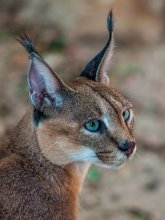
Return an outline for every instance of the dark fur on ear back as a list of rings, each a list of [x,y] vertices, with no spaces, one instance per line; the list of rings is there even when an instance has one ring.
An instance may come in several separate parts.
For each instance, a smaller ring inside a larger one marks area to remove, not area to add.
[[[31,59],[34,55],[38,54],[36,55],[40,56],[38,52],[34,47],[32,43],[32,41],[26,34],[22,34],[22,36],[21,34],[17,40],[26,50],[30,56]]]
[[[81,76],[83,76],[87,77],[87,78],[92,80],[96,80],[96,74],[98,70],[100,64],[111,42],[112,35],[114,24],[113,19],[113,15],[112,10],[111,10],[108,15],[107,23],[107,27],[109,32],[109,37],[108,41],[103,49],[91,60],[83,70],[81,74]]]

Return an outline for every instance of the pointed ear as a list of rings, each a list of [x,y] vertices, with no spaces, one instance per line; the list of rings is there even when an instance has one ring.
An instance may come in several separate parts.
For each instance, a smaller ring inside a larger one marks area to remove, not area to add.
[[[107,25],[109,33],[109,38],[107,43],[103,49],[89,62],[82,72],[81,75],[87,77],[88,79],[95,80],[95,81],[103,83],[107,85],[109,84],[109,80],[108,73],[109,72],[112,55],[113,49],[113,20],[112,9],[109,13],[107,21]]]
[[[33,48],[32,41],[25,35],[20,37],[19,41],[25,48],[29,54],[30,56],[31,63],[28,75],[29,90],[29,94],[31,102],[35,109],[40,110],[44,109],[42,108],[44,107],[48,107],[50,106],[55,107],[59,107],[62,105],[63,99],[62,94],[63,94],[65,90],[69,90],[69,89],[62,81],[59,77],[48,65],[38,53],[34,47]]]

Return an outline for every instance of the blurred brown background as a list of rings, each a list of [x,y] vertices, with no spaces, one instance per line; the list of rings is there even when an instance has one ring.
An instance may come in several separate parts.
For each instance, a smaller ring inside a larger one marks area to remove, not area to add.
[[[109,9],[113,8],[115,17],[115,27],[116,45],[111,72],[111,81],[115,87],[131,100],[135,106],[136,116],[136,133],[138,145],[138,151],[133,160],[120,170],[114,171],[96,167],[92,167],[89,172],[80,199],[80,220],[87,220],[165,220],[165,210],[165,99],[165,0],[159,0],[86,0],[82,1],[78,0],[14,0],[0,0],[0,137],[2,141],[6,134],[15,125],[25,112],[28,105],[28,92],[27,88],[26,75],[28,68],[28,59],[24,50],[15,40],[18,34],[25,32],[30,36],[49,64],[60,74],[63,79],[68,79],[78,75],[83,67],[96,53],[103,45],[107,39],[106,18]]]

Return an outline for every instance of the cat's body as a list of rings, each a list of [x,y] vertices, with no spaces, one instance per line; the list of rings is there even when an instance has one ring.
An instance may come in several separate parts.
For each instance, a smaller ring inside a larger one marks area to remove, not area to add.
[[[92,60],[83,71],[80,77],[65,84],[49,67],[33,47],[30,40],[26,36],[21,39],[21,42],[25,47],[30,55],[31,63],[28,79],[29,85],[30,97],[33,107],[30,108],[11,134],[7,143],[0,147],[0,219],[7,220],[59,220],[73,220],[77,219],[78,202],[78,195],[83,181],[90,164],[93,163],[108,167],[119,167],[124,163],[132,156],[136,149],[136,144],[133,137],[133,117],[132,106],[130,102],[108,85],[108,76],[106,75],[112,51],[112,15],[111,12],[108,21],[110,37],[106,46],[97,57]]]

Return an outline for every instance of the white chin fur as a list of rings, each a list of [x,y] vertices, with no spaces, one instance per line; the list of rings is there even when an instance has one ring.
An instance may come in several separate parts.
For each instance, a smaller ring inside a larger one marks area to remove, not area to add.
[[[105,164],[102,162],[98,163],[94,163],[97,165],[104,168],[109,169],[119,169],[124,165],[124,161],[123,163],[119,165],[120,164],[116,165],[118,164]]]

